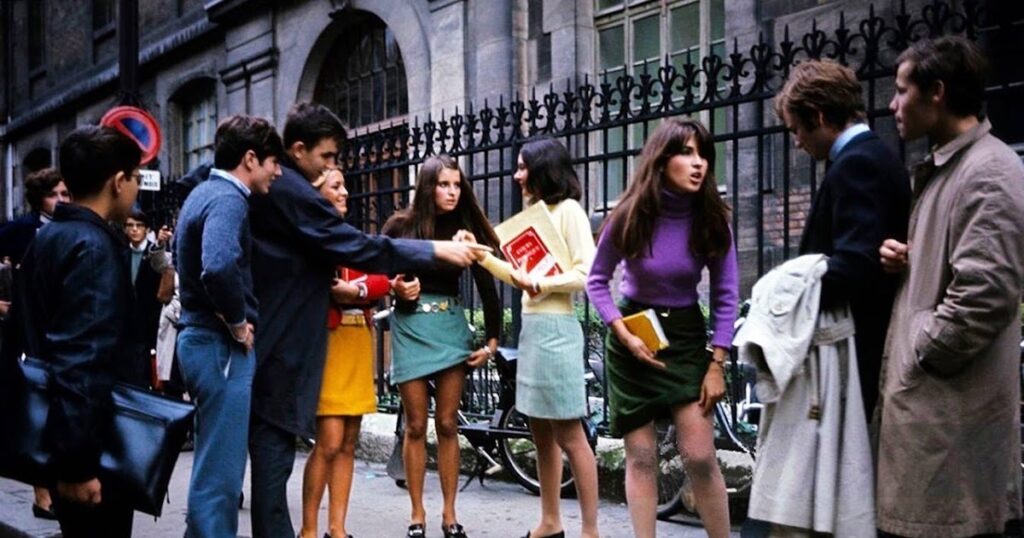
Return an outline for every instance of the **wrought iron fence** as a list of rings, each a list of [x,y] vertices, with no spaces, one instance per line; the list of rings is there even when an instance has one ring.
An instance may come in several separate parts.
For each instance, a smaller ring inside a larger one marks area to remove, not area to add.
[[[428,156],[445,152],[457,157],[492,222],[500,222],[522,209],[522,197],[511,181],[519,148],[529,137],[542,134],[557,138],[568,147],[584,190],[582,204],[592,217],[595,232],[625,186],[646,136],[663,118],[686,114],[702,119],[713,133],[718,159],[715,173],[724,197],[730,203],[745,295],[759,275],[792,255],[823,168],[801,152],[792,151],[790,135],[773,114],[772,99],[794,65],[809,58],[830,58],[853,67],[863,83],[869,124],[908,161],[924,151],[923,143],[907,146],[899,140],[887,105],[892,94],[895,57],[911,42],[954,33],[981,40],[991,54],[1000,55],[1024,19],[1017,9],[1004,2],[922,0],[893,2],[885,7],[866,6],[852,17],[841,11],[829,20],[808,20],[766,29],[748,44],[733,38],[726,54],[666,59],[660,67],[611,77],[600,73],[542,91],[469,108],[387,127],[350,139],[342,148],[341,160],[350,192],[348,221],[368,232],[378,232],[391,213],[407,204],[418,165]],[[492,413],[498,391],[494,372],[485,368],[472,374],[464,396],[464,411],[483,417]],[[1001,70],[989,92],[989,109],[1012,110],[1024,83],[1020,68]],[[601,356],[604,329],[582,293],[578,295],[577,310],[587,338],[586,357]],[[502,339],[504,345],[515,345],[520,319],[520,293],[503,286],[501,296],[508,320]],[[469,278],[461,285],[473,323],[482,323]],[[991,117],[996,131],[1020,133],[1020,127],[1003,115]],[[377,337],[378,372],[386,372],[386,338]],[[396,403],[380,375],[377,389],[385,408]]]
[[[869,124],[906,157],[922,151],[922,146],[908,147],[898,140],[889,108],[896,55],[915,40],[959,33],[975,39],[1010,22],[989,15],[981,2],[920,1],[914,11],[905,2],[879,10],[872,4],[854,22],[842,11],[831,21],[806,21],[809,28],[796,36],[787,24],[774,45],[762,33],[754,43],[744,45],[734,38],[725,56],[688,57],[673,63],[667,56],[660,67],[610,78],[599,74],[562,87],[474,107],[382,129],[350,140],[344,147],[342,161],[352,196],[349,201],[351,222],[367,231],[377,231],[392,211],[406,205],[417,166],[428,156],[445,152],[457,157],[492,222],[500,222],[522,209],[521,194],[510,182],[520,146],[532,135],[556,136],[569,148],[584,189],[582,204],[594,218],[595,230],[626,184],[635,158],[650,130],[663,118],[679,115],[698,116],[713,132],[719,161],[716,171],[721,191],[734,209],[732,217],[742,269],[744,293],[768,269],[792,255],[823,168],[792,148],[789,134],[774,116],[771,103],[793,65],[810,58],[829,58],[853,67],[864,85]],[[464,402],[470,412],[485,415],[493,409],[494,380],[492,371],[475,372]],[[603,329],[582,293],[578,297],[580,317],[587,335],[587,356],[601,355]],[[519,326],[519,293],[505,287],[502,294],[503,305],[512,315],[503,342],[514,345]],[[990,89],[993,97],[1019,91],[1019,79]],[[464,280],[463,297],[473,297],[470,279]],[[385,351],[380,345],[379,371],[383,371]]]

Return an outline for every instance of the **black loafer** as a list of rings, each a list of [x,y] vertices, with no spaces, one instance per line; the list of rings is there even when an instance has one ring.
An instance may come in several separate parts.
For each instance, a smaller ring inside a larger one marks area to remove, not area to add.
[[[564,530],[562,531],[557,532],[559,533],[550,534],[546,536],[539,538],[565,538],[565,534]],[[531,538],[531,533],[529,530],[526,535],[522,538]]]
[[[421,523],[418,523],[409,525],[407,532],[407,538],[425,538],[425,525]]]
[[[442,526],[442,530],[445,538],[468,538],[462,525],[458,523],[453,523],[450,525]]]
[[[32,504],[32,510],[33,516],[37,518],[49,520],[58,520],[52,508],[48,509],[44,508],[37,504]]]

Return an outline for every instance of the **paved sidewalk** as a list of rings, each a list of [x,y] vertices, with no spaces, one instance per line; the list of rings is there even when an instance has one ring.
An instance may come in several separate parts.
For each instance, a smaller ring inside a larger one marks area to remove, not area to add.
[[[475,482],[459,495],[460,520],[474,538],[510,538],[524,535],[539,513],[539,499],[514,484],[488,481],[484,487]],[[359,461],[357,465],[350,510],[348,531],[359,538],[404,537],[409,506],[405,490],[399,488],[385,475],[384,465]],[[29,537],[36,538],[61,536],[56,523],[37,519],[31,516],[32,491],[30,487],[5,479],[0,479],[0,537]],[[136,514],[133,536],[141,538],[180,538],[183,534],[188,478],[191,471],[193,457],[191,451],[182,454],[172,478],[169,504],[165,507],[163,517],[158,520],[143,514]],[[631,537],[628,512],[623,504],[603,501],[600,507],[600,523],[603,537]],[[441,497],[436,473],[430,472],[427,478],[425,500],[428,511],[428,536],[439,536]],[[300,452],[289,485],[290,509],[295,526],[300,526],[301,494],[301,475],[306,455]],[[693,538],[705,536],[704,529],[670,522],[658,522],[658,536]],[[568,536],[578,536],[579,521],[578,506],[574,499],[562,500],[563,517]],[[239,536],[247,537],[251,535],[248,499],[240,515]],[[323,507],[320,512],[320,536],[324,532],[326,513]]]

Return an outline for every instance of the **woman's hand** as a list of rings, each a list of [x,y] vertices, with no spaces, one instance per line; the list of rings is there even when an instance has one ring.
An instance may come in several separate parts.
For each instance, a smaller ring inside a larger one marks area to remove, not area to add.
[[[727,351],[723,348],[715,347],[713,353],[714,360],[709,366],[702,383],[698,404],[705,416],[709,415],[713,408],[725,396],[725,387],[724,372],[722,366]]]
[[[418,278],[415,278],[411,281],[403,281],[404,275],[400,274],[390,281],[391,287],[399,299],[410,301],[417,301],[420,295],[420,282]]]
[[[476,244],[477,242],[474,234],[467,230],[461,229],[453,236],[452,241],[463,243],[467,243]],[[477,262],[483,261],[486,257],[487,252],[483,250],[474,250],[473,252]]]
[[[340,304],[345,304],[359,301],[359,287],[346,281],[339,279],[335,279],[330,290],[331,297],[334,302]]]
[[[612,322],[612,330],[615,336],[623,345],[627,347],[632,355],[641,362],[653,367],[660,369],[664,369],[667,367],[665,363],[655,359],[655,353],[649,349],[642,339],[630,332],[620,318]]]
[[[523,291],[532,292],[536,291],[535,283],[526,270],[526,263],[524,258],[519,264],[519,266],[510,273],[510,277],[512,280],[514,286]]]
[[[471,353],[466,362],[467,365],[472,368],[477,368],[485,364],[490,359],[494,357],[497,347],[497,338],[490,338],[485,346]]]

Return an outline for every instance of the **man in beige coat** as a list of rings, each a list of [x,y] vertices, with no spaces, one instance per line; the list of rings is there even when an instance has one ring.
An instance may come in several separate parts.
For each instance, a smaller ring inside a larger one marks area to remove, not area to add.
[[[990,133],[990,121],[980,118],[984,85],[985,60],[973,44],[957,37],[918,42],[899,57],[895,96],[891,102],[900,135],[907,141],[928,135],[933,151],[913,170],[913,197],[907,245],[888,239],[879,250],[887,269],[905,272],[895,303],[883,361],[878,460],[877,523],[883,534],[912,537],[963,537],[1001,534],[1007,521],[1021,518],[1021,479],[1019,423],[1019,311],[1024,281],[1024,168],[1018,155]]]

